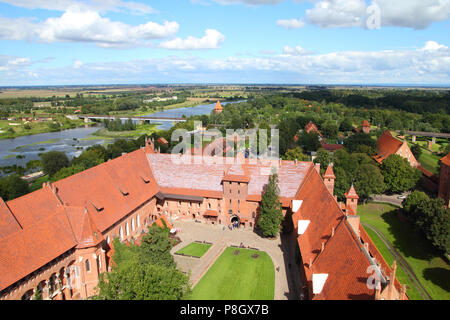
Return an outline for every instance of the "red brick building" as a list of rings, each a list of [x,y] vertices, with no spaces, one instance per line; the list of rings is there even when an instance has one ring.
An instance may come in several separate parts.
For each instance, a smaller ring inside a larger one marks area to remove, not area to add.
[[[377,144],[378,148],[377,154],[373,157],[378,163],[382,163],[386,158],[392,154],[396,154],[408,160],[411,166],[415,168],[420,167],[418,162],[411,151],[406,141],[401,141],[392,136],[389,129],[382,134],[378,140]]]
[[[366,120],[364,120],[361,126],[361,131],[367,134],[369,134],[371,130],[370,125],[370,123]]]
[[[332,195],[334,176],[331,167],[324,178],[329,180],[325,184],[318,172],[319,168],[310,162],[257,160],[255,164],[246,159],[225,158],[223,164],[218,157],[197,158],[192,156],[190,163],[179,162],[186,156],[156,153],[150,144],[143,148],[51,184],[45,184],[42,189],[7,202],[0,201],[0,299],[31,299],[38,288],[44,299],[84,299],[95,294],[99,273],[110,271],[112,242],[117,236],[122,241],[135,241],[146,231],[148,226],[161,219],[170,222],[178,220],[196,220],[206,224],[223,224],[238,223],[244,228],[254,228],[257,221],[262,193],[274,165],[278,166],[280,198],[283,214],[294,221],[296,238],[292,240],[299,243],[304,269],[305,285],[314,289],[317,284],[315,273],[327,274],[320,294],[308,297],[318,299],[372,299],[380,295],[385,298],[400,297],[392,294],[387,296],[389,268],[357,221],[356,206],[341,207]],[[380,291],[366,289],[365,282],[371,275],[363,269],[372,266],[384,276]],[[310,220],[308,229],[299,234],[300,221]],[[395,293],[402,292],[397,284]]]
[[[315,132],[321,137],[323,136],[316,125],[311,121],[305,126],[305,131],[308,133]]]
[[[450,153],[444,157],[440,159],[441,163],[440,173],[439,178],[439,187],[438,196],[443,199],[446,206],[450,208]]]

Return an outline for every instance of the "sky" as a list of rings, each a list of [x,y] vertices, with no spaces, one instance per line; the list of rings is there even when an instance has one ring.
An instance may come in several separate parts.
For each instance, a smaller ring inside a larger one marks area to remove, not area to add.
[[[127,84],[223,83],[238,84],[325,84],[450,85],[450,0],[159,0],[151,1],[133,0],[0,0],[0,86]]]

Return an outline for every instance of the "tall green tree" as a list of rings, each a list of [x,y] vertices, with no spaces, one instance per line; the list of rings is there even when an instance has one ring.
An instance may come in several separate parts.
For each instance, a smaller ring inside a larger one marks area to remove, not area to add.
[[[292,160],[305,161],[309,158],[303,153],[303,151],[301,147],[297,147],[293,149],[289,149],[286,153],[284,158],[287,160]]]
[[[408,161],[400,156],[395,154],[392,154],[384,160],[381,166],[382,172],[386,186],[388,191],[392,193],[397,193],[406,191],[412,188],[417,184],[421,177],[421,172],[414,168],[412,168]]]
[[[179,300],[185,298],[190,294],[189,277],[175,268],[168,268],[161,266],[150,264],[142,264],[134,261],[125,268],[114,269],[109,273],[104,273],[100,275],[98,288],[100,293],[94,299],[107,300]]]
[[[154,224],[148,228],[148,233],[143,236],[141,242],[140,246],[138,248],[139,261],[143,264],[149,264],[147,263],[168,267],[172,267],[176,266],[175,262],[172,255],[170,253],[171,245],[169,236],[170,236],[168,228],[160,228],[158,225]]]
[[[44,173],[49,175],[50,177],[60,170],[65,167],[69,167],[70,163],[69,159],[68,158],[64,152],[55,151],[51,151],[41,155],[41,160],[42,168]]]
[[[0,180],[0,195],[3,200],[11,200],[26,194],[30,192],[30,190],[27,182],[23,180],[18,174],[13,174],[1,179]]]
[[[278,185],[278,176],[275,172],[269,177],[269,181],[266,187],[262,196],[261,207],[260,214],[258,220],[258,227],[262,232],[265,237],[276,237],[281,230],[281,224],[283,220],[282,209],[281,204],[279,201],[279,195],[280,191]]]
[[[322,148],[320,148],[317,152],[316,158],[315,158],[313,162],[316,164],[319,163],[320,165],[320,170],[322,174],[323,174],[330,163],[331,159],[330,153],[326,150]]]

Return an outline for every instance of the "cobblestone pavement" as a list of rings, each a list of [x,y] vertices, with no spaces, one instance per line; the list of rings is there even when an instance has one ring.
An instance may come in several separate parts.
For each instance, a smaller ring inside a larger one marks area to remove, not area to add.
[[[191,282],[194,286],[206,272],[220,254],[227,246],[234,245],[238,246],[242,243],[245,246],[256,248],[269,254],[274,264],[275,269],[275,300],[299,299],[300,278],[297,266],[294,259],[295,242],[289,241],[289,235],[282,235],[275,240],[271,240],[262,238],[251,230],[247,229],[240,229],[230,230],[222,225],[212,225],[192,222],[190,221],[172,221],[173,226],[182,230],[176,234],[183,241],[170,250],[172,254],[194,241],[206,241],[214,244],[203,257],[199,258],[185,257],[174,254],[174,258],[179,268],[185,272],[191,272]]]

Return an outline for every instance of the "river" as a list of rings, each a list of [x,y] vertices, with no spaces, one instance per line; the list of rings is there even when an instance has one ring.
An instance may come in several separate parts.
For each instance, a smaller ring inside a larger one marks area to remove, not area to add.
[[[53,150],[65,152],[70,159],[79,155],[85,149],[92,145],[99,144],[109,143],[115,140],[97,139],[93,133],[100,129],[99,125],[98,127],[84,127],[56,132],[52,132],[0,140],[0,167],[14,165],[25,166],[28,161],[40,159],[40,154]],[[215,108],[215,103],[210,104],[204,104],[193,107],[188,107],[173,109],[169,109],[150,114],[148,116],[165,117],[169,118],[177,117],[208,114]],[[158,127],[159,130],[169,130],[174,124],[170,122],[163,122]],[[242,101],[228,102],[234,104]],[[221,104],[226,105],[227,101]],[[24,158],[17,158],[19,156]]]

